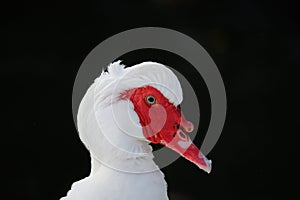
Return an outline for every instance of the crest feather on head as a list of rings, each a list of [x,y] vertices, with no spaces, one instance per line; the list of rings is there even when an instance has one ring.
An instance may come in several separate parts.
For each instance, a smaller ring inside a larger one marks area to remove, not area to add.
[[[157,89],[172,103],[176,106],[180,104],[182,100],[182,90],[179,82],[177,78],[173,72],[169,68],[162,64],[154,62],[145,62],[135,65],[131,67],[125,68],[125,65],[121,64],[121,61],[116,61],[108,66],[107,72],[102,72],[100,76],[94,81],[95,87],[94,91],[95,99],[95,103],[99,106],[104,106],[108,105],[116,100],[123,91],[135,88],[142,87],[149,85]]]

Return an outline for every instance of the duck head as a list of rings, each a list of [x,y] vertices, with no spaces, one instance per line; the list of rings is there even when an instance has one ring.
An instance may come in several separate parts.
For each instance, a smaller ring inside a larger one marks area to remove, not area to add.
[[[107,72],[102,72],[101,76],[95,80],[94,84],[90,88],[81,103],[78,114],[78,125],[80,136],[82,140],[90,151],[97,152],[93,154],[103,155],[107,149],[101,148],[101,144],[106,140],[113,144],[114,147],[119,146],[121,150],[123,145],[128,152],[130,141],[145,142],[150,142],[163,145],[173,150],[205,171],[209,173],[211,170],[211,161],[207,159],[193,143],[188,134],[194,130],[193,122],[187,121],[179,105],[183,99],[181,86],[177,78],[173,72],[165,66],[161,64],[152,62],[146,62],[127,68],[119,62],[110,64]],[[106,137],[98,137],[100,132]],[[103,126],[98,131],[97,126]],[[116,131],[121,134],[115,135]]]

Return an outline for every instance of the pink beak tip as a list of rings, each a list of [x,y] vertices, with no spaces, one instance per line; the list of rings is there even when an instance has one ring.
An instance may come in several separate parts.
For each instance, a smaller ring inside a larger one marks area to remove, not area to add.
[[[203,170],[209,174],[211,172],[212,166],[212,161],[205,158],[205,160],[206,166],[199,166],[199,168]]]

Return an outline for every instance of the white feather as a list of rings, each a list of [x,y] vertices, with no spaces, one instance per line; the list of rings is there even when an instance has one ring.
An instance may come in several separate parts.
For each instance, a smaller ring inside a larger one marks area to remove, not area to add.
[[[134,112],[132,103],[128,101],[120,100],[119,96],[123,91],[149,85],[156,88],[172,103],[176,106],[182,102],[182,90],[179,82],[177,78],[170,69],[161,64],[153,62],[146,62],[127,68],[119,61],[108,65],[108,72],[102,72],[101,74],[89,88],[81,102],[77,116],[79,135],[82,141],[90,152],[91,156],[92,167],[90,176],[73,184],[72,188],[62,200],[136,200],[140,199],[147,200],[153,199],[160,200],[167,200],[167,188],[164,176],[153,160],[152,148],[148,144],[149,142],[144,138],[137,114]]]

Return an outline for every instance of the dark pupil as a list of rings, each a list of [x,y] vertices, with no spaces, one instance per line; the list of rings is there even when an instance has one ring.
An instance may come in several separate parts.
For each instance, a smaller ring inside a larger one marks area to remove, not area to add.
[[[154,98],[152,97],[148,97],[148,101],[149,103],[153,103],[154,102]]]

